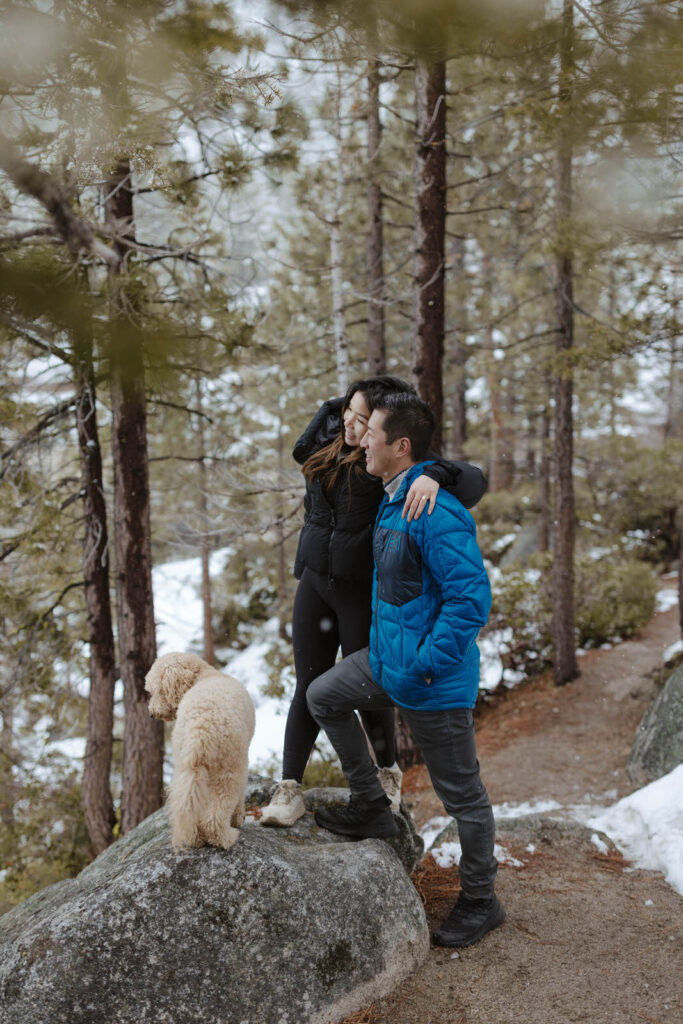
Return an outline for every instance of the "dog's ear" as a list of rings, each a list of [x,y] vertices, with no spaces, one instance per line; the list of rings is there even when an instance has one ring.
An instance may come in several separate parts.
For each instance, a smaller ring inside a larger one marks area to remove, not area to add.
[[[204,663],[197,655],[176,652],[162,656],[152,668],[159,667],[159,689],[174,708],[176,707],[184,695],[194,684]]]
[[[144,689],[148,695],[152,695],[159,689],[161,681],[161,674],[159,660],[157,660],[151,666],[145,677],[144,684]]]

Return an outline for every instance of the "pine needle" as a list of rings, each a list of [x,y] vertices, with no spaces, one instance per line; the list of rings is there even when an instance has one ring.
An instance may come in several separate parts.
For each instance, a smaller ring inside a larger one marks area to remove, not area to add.
[[[430,853],[421,862],[411,875],[411,879],[424,904],[428,905],[432,900],[449,899],[454,899],[460,890],[458,867],[443,868],[438,865]]]
[[[606,853],[597,852],[592,854],[593,859],[602,867],[608,870],[621,873],[627,865],[622,853],[617,850],[610,850]]]

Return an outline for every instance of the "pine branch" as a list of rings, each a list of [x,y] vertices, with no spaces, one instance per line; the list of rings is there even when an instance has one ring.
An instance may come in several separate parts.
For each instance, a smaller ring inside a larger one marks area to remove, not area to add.
[[[69,584],[63,588],[52,605],[38,616],[35,624],[44,622],[56,609],[61,603],[66,594],[72,590],[85,588],[85,580],[81,580]]]
[[[190,407],[159,398],[154,398],[149,400],[149,404],[168,408],[183,412],[191,416],[200,416],[209,423],[213,424],[213,419],[206,413],[201,410]]]
[[[0,249],[4,250],[17,247],[24,241],[54,236],[54,229],[50,227],[38,227],[7,235],[0,236]]]
[[[21,437],[8,449],[0,453],[0,461],[2,465],[0,472],[0,479],[3,479],[15,456],[24,448],[36,442],[44,430],[62,417],[75,406],[75,395],[59,403],[50,410],[25,434]]]
[[[0,134],[0,167],[20,191],[36,200],[47,210],[55,225],[56,230],[72,252],[87,251],[111,265],[118,265],[119,259],[115,251],[99,240],[92,225],[76,216],[70,206],[68,194],[60,183],[51,175],[25,160],[17,148],[6,136]]]
[[[55,345],[52,341],[40,336],[36,331],[21,323],[4,312],[0,311],[0,323],[22,337],[42,352],[51,355],[57,355],[65,364],[70,365],[73,363],[73,358],[70,352],[60,346]]]

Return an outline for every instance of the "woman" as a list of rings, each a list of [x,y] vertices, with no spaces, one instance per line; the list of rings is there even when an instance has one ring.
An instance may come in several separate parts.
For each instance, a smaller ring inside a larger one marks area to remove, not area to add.
[[[299,581],[293,609],[292,634],[297,683],[285,730],[282,779],[262,813],[261,824],[289,826],[305,812],[300,782],[320,729],[307,708],[306,691],[313,680],[334,665],[340,645],[344,657],[368,645],[369,640],[373,565],[372,536],[376,515],[383,496],[382,481],[366,473],[362,441],[376,396],[387,392],[415,390],[400,378],[384,376],[353,382],[344,398],[325,402],[294,447],[294,455],[306,478],[305,521],[300,535],[294,571]],[[478,501],[486,489],[486,481],[477,467],[436,459],[411,486],[403,512],[416,519],[428,504],[431,511],[440,485],[445,486],[469,508]],[[381,780],[395,810],[399,810],[401,773],[395,761],[394,712],[389,709],[360,715],[375,753]]]

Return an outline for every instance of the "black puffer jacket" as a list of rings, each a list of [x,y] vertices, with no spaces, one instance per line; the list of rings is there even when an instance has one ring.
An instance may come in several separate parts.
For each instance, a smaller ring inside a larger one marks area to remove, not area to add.
[[[334,581],[363,581],[369,584],[373,575],[372,536],[376,517],[384,492],[381,479],[345,465],[339,473],[331,495],[326,495],[319,481],[307,482],[304,502],[305,522],[300,535],[294,569],[295,578],[300,578],[305,567]],[[486,491],[487,481],[479,469],[466,463],[450,462],[435,457],[436,461],[425,469],[425,473],[452,493],[468,508],[477,503]],[[337,438],[341,429],[342,398],[326,401],[296,443],[293,452],[295,460],[302,465],[313,454]]]

